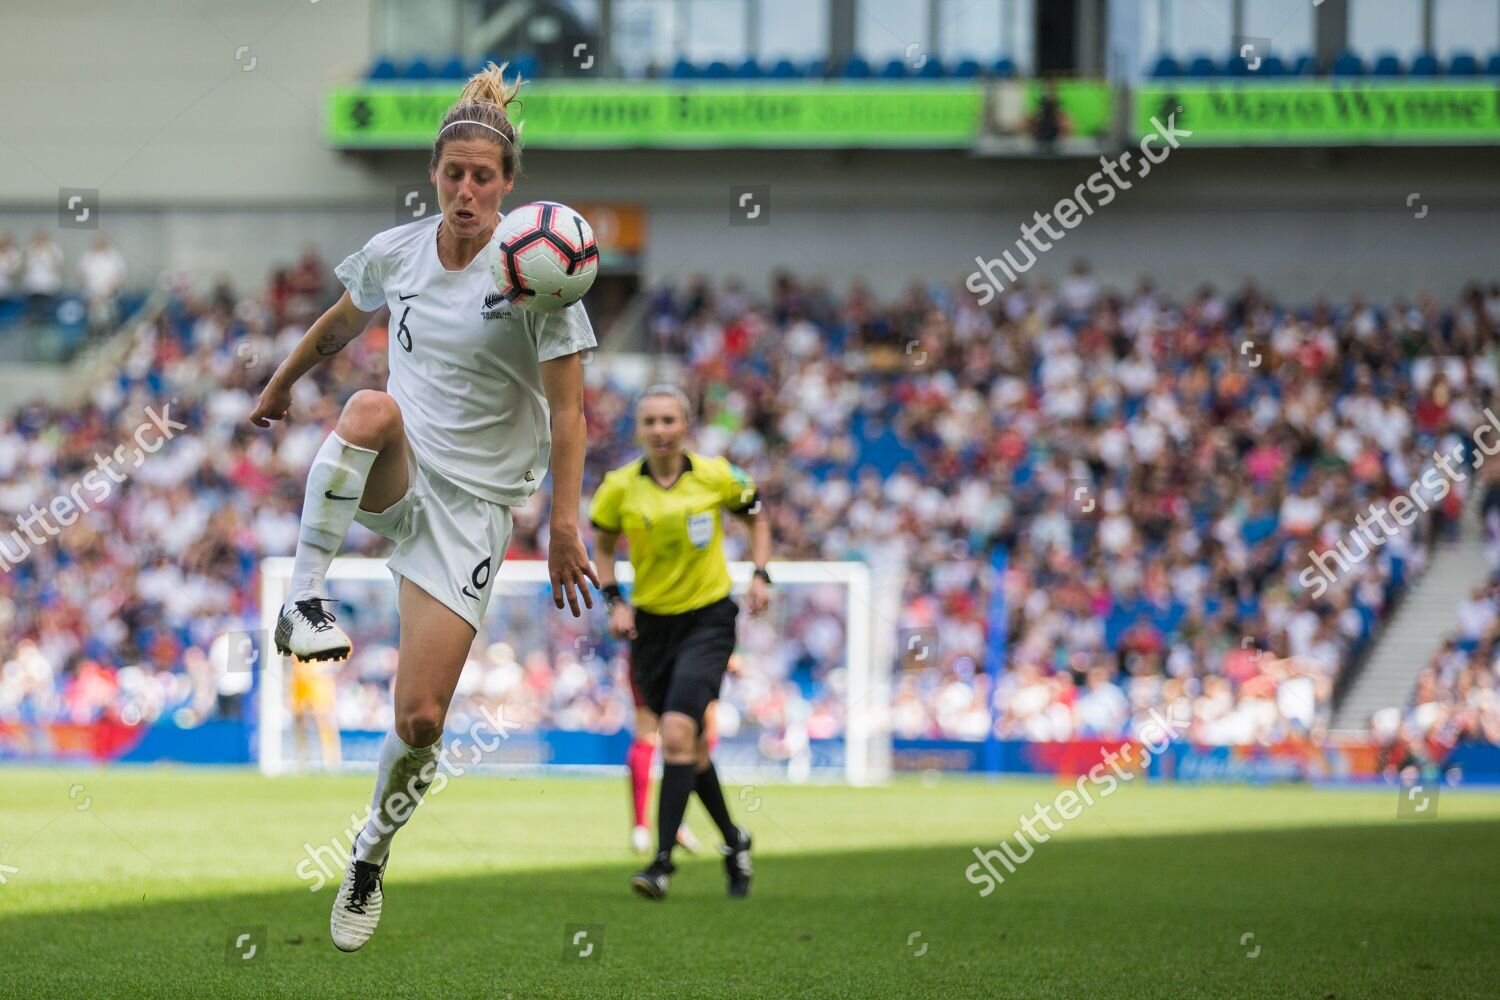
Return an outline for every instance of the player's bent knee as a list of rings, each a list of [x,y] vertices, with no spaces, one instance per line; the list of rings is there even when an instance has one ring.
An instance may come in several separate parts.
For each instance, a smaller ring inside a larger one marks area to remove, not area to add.
[[[402,416],[399,406],[391,395],[383,391],[364,389],[354,393],[345,404],[336,428],[341,436],[351,443],[367,447],[384,444],[396,433],[402,431]]]
[[[442,736],[445,713],[441,706],[433,704],[420,706],[404,711],[398,711],[395,726],[397,736],[410,747],[427,747],[437,742]]]

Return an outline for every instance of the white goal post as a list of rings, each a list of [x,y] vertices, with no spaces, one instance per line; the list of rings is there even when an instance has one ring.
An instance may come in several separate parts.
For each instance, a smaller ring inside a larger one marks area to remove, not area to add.
[[[890,618],[874,611],[870,567],[860,562],[808,562],[770,562],[768,569],[775,583],[772,612],[780,595],[796,592],[797,587],[842,587],[843,661],[845,670],[842,772],[825,775],[856,785],[878,784],[890,778],[889,686],[889,655],[894,646],[894,628],[878,629],[876,623]],[[293,561],[290,557],[268,557],[261,561],[260,595],[262,652],[259,662],[256,755],[261,771],[274,776],[298,769],[286,750],[290,719],[286,658],[276,654],[272,643],[278,612],[286,597]],[[549,584],[547,563],[537,560],[506,560],[494,577],[490,616],[507,598],[536,592]],[[395,589],[384,559],[341,557],[335,560],[328,575],[331,595],[337,598],[339,583],[383,584],[393,594]],[[731,768],[759,780],[805,780],[809,773],[792,765],[778,768]],[[742,593],[752,576],[753,564],[737,561],[729,565],[735,593]],[[616,564],[617,578],[626,585],[633,581],[633,568],[623,561]],[[554,611],[548,598],[547,613],[571,617],[568,611]]]

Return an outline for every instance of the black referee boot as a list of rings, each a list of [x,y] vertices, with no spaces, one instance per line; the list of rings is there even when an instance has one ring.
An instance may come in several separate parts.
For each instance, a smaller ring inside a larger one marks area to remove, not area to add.
[[[631,876],[630,883],[634,891],[642,897],[655,900],[665,899],[668,891],[670,875],[675,874],[675,866],[668,856],[659,854],[647,868]]]

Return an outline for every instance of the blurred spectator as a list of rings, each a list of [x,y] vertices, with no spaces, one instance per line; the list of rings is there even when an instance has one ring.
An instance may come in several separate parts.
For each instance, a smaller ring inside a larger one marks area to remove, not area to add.
[[[35,231],[22,256],[21,290],[27,296],[30,316],[34,322],[47,322],[51,320],[56,299],[63,287],[64,260],[63,252],[48,230],[40,228]]]
[[[287,310],[297,314],[315,312],[324,300],[327,293],[330,272],[314,248],[305,249],[297,264],[286,276]]]
[[[19,282],[22,263],[22,253],[10,233],[0,231],[0,304],[15,299],[20,295]]]
[[[1059,294],[1068,317],[1077,322],[1086,318],[1096,302],[1098,294],[1098,286],[1091,274],[1086,261],[1078,260],[1074,265],[1068,277],[1063,280],[1059,289]]]
[[[1111,682],[1109,669],[1102,667],[1093,667],[1088,672],[1085,690],[1077,698],[1074,705],[1074,711],[1078,721],[1077,735],[1083,738],[1112,737],[1122,732],[1129,715],[1129,705],[1120,688]]]
[[[118,296],[124,287],[128,272],[126,260],[102,232],[95,237],[91,247],[78,261],[78,271],[82,289],[86,302],[90,332],[97,335],[109,329],[118,321]]]
[[[1031,134],[1036,143],[1038,151],[1046,153],[1053,152],[1059,139],[1068,133],[1069,127],[1055,81],[1049,79],[1045,83],[1035,112],[1030,121]]]

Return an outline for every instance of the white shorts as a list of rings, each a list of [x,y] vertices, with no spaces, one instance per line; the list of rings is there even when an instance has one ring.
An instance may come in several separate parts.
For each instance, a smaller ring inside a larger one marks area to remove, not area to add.
[[[491,581],[500,567],[512,536],[513,518],[509,507],[474,496],[418,462],[408,444],[409,487],[404,497],[379,514],[359,509],[354,520],[397,544],[387,563],[399,590],[403,576],[459,615],[479,632],[492,593]]]

